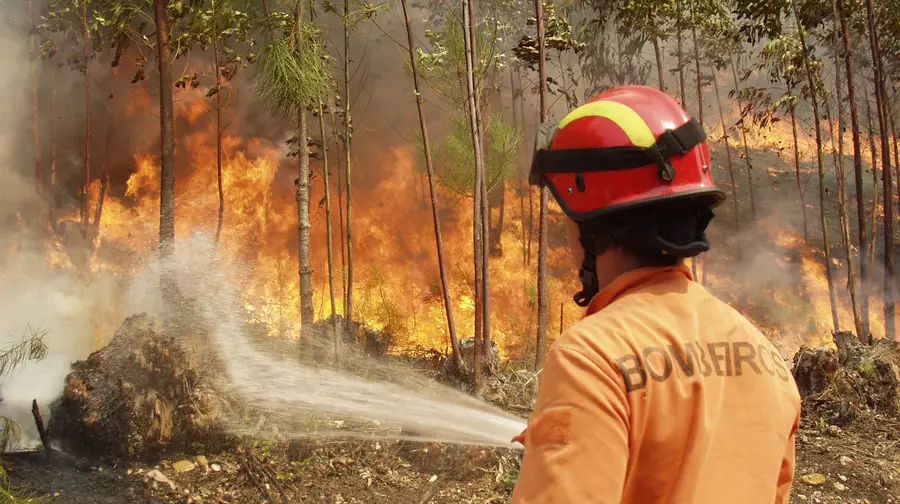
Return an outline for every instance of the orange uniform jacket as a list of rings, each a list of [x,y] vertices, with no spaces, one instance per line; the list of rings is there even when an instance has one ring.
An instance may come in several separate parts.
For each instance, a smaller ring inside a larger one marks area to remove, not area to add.
[[[622,275],[593,298],[585,318],[562,335],[549,352],[542,372],[536,407],[523,434],[525,454],[512,500],[514,504],[747,504],[788,503],[794,471],[795,437],[799,422],[800,398],[794,381],[777,349],[745,318],[692,281],[690,270],[683,266],[664,268],[643,268]]]

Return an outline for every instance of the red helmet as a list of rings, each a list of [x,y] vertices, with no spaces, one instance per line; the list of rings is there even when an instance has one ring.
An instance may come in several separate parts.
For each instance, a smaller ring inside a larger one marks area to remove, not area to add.
[[[643,86],[623,86],[600,93],[568,114],[556,125],[545,123],[538,133],[530,178],[532,184],[547,185],[564,212],[574,220],[580,221],[652,203],[685,198],[696,199],[713,207],[724,201],[725,195],[713,182],[710,167],[710,154],[703,127],[666,94],[654,88]]]

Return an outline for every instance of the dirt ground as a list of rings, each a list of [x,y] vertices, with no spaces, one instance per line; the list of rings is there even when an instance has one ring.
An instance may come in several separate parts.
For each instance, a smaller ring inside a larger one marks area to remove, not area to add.
[[[389,442],[343,442],[256,443],[228,453],[168,458],[154,465],[105,466],[56,454],[49,462],[40,454],[7,456],[4,462],[13,484],[25,484],[57,503],[140,504],[197,503],[289,503],[481,504],[510,502],[520,452]],[[790,503],[857,503],[888,504],[900,502],[900,423],[880,417],[858,422],[846,429],[825,426],[812,417],[805,420],[798,439],[797,476]]]

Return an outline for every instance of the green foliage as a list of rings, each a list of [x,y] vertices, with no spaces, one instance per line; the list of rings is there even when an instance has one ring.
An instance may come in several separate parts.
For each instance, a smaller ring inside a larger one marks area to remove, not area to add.
[[[48,350],[44,338],[49,331],[45,330],[35,329],[29,325],[26,329],[26,333],[19,342],[8,346],[0,352],[0,376],[7,375],[26,362],[31,361],[38,361],[45,358]],[[0,460],[0,503],[39,503],[46,502],[45,498],[35,497],[34,493],[21,488],[12,488]],[[5,451],[9,446],[18,442],[21,438],[21,430],[18,423],[0,414],[0,422],[2,426],[0,430],[0,452]]]
[[[21,440],[21,429],[18,423],[5,416],[0,415],[0,421],[3,425],[0,431],[0,452],[7,450],[11,446],[17,443]]]
[[[426,38],[431,42],[430,52],[417,47],[417,55],[420,74],[430,86],[449,103],[459,107],[467,102],[468,96],[464,30],[460,21],[455,17],[450,17],[438,33],[426,29]],[[498,50],[498,43],[502,40],[499,35],[500,25],[495,22],[485,21],[476,25],[476,39],[475,46],[476,52],[473,70],[480,104],[488,74],[506,66],[508,58]]]
[[[786,20],[793,18],[791,2],[796,1],[802,25],[809,29],[817,27],[830,20],[832,12],[832,2],[820,0],[739,0],[732,3],[734,17],[737,19],[741,34],[748,43],[756,44],[766,39],[774,39],[778,37],[785,31],[784,26]]]
[[[46,357],[47,353],[47,346],[43,339],[49,331],[47,330],[34,329],[28,325],[25,336],[19,342],[8,346],[0,352],[0,376],[9,374],[27,361],[39,361]]]
[[[223,40],[233,39],[237,42],[247,43],[255,46],[255,42],[251,37],[252,27],[248,13],[236,10],[231,2],[227,1],[216,2],[215,12],[212,8],[198,10],[179,33],[172,40],[173,47],[179,47],[182,52],[196,44],[204,51],[211,46],[216,39]]]
[[[323,98],[331,93],[333,82],[328,70],[329,59],[318,29],[310,23],[299,21],[287,13],[277,13],[272,16],[273,26],[273,35],[269,40],[259,59],[256,76],[256,89],[258,97],[274,115],[281,117],[290,117],[295,116],[299,107],[310,108],[316,106]]]
[[[715,69],[722,70],[728,68],[733,57],[740,54],[743,50],[739,27],[731,13],[725,7],[722,3],[716,2],[707,3],[708,9],[700,12],[699,17],[698,35],[706,42],[700,46],[703,53],[702,58],[711,64]]]
[[[349,32],[352,33],[356,31],[362,22],[373,19],[378,13],[387,11],[391,8],[389,2],[373,3],[362,1],[355,2],[351,1],[347,9],[348,13],[344,15],[345,6],[343,3],[336,5],[329,0],[323,0],[323,12],[339,14],[342,18],[342,24],[345,24]]]
[[[499,480],[499,484],[502,490],[508,493],[512,493],[516,485],[518,477],[518,471],[514,470],[509,471],[505,472],[501,475]]]
[[[572,51],[579,54],[587,45],[573,38],[573,28],[566,18],[557,15],[554,2],[550,1],[543,4],[545,51],[553,50],[559,52]],[[538,42],[536,36],[523,35],[513,50],[516,57],[532,70],[537,70],[539,58],[538,51]],[[536,26],[536,18],[532,16],[525,21],[528,26]]]
[[[579,29],[579,36],[588,43],[579,54],[579,58],[584,76],[592,84],[591,93],[610,86],[629,84],[642,84],[646,82],[651,69],[651,63],[643,58],[642,52],[652,33],[650,30],[642,29],[625,30],[624,26],[636,25],[639,20],[627,17],[617,7],[616,3],[593,2],[591,16],[582,23]],[[650,22],[643,22],[639,25],[645,28]]]
[[[448,119],[449,129],[443,140],[432,146],[432,156],[437,180],[440,185],[454,194],[462,197],[471,198],[474,191],[475,175],[475,161],[469,117],[463,112],[454,112]],[[522,134],[497,114],[492,114],[485,120],[485,176],[486,188],[489,192],[510,177],[515,168],[517,150],[522,140]],[[424,151],[419,138],[420,150]]]
[[[642,32],[648,39],[654,36],[661,40],[668,38],[672,33],[675,27],[676,9],[685,7],[678,6],[674,0],[635,0],[622,2],[614,12],[624,32]],[[598,15],[602,16],[598,9],[610,9],[604,2],[593,1],[594,11]],[[694,4],[703,3],[694,1]]]
[[[67,0],[50,0],[41,16],[40,22],[31,28],[39,37],[38,54],[43,59],[52,58],[58,54],[60,47],[57,40],[62,38],[62,46],[72,48],[65,55],[67,65],[83,74],[86,68],[87,62],[94,58],[101,47],[104,37],[103,29],[108,21],[97,13],[110,8],[109,1]],[[85,58],[84,47],[86,43],[88,51],[87,58]],[[85,34],[85,21],[88,28]]]

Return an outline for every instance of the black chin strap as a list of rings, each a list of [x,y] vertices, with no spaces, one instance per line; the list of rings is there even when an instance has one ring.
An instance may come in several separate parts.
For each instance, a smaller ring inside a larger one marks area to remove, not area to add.
[[[707,207],[699,207],[690,212],[675,212],[675,216],[643,215],[638,214],[617,223],[598,221],[579,222],[579,240],[584,251],[584,259],[579,274],[583,288],[572,298],[579,307],[586,307],[600,290],[595,258],[616,244],[631,252],[645,258],[662,257],[668,256],[682,258],[693,257],[709,250],[709,243],[704,232],[715,213]]]
[[[582,283],[582,290],[574,295],[573,299],[578,306],[583,307],[587,307],[595,295],[599,293],[599,283],[596,270],[596,255],[591,252],[586,251],[583,263],[579,273]]]

